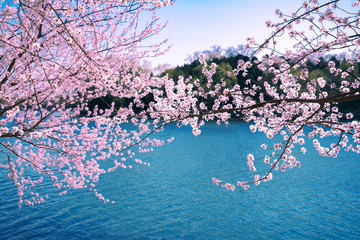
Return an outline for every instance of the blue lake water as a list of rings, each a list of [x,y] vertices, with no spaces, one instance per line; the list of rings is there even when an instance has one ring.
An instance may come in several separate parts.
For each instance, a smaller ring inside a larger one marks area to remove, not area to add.
[[[229,191],[212,183],[211,178],[215,177],[234,184],[240,180],[254,179],[246,164],[246,155],[251,152],[258,158],[267,153],[258,147],[266,140],[263,135],[251,133],[246,123],[232,122],[228,127],[209,124],[202,128],[202,134],[194,138],[189,128],[173,129],[170,135],[176,137],[174,141],[143,155],[141,159],[151,163],[151,168],[132,163],[133,169],[120,169],[101,178],[97,188],[106,197],[117,202],[113,204],[105,204],[96,198],[93,193],[85,190],[70,191],[67,195],[57,196],[53,190],[49,190],[50,198],[43,204],[18,209],[17,191],[6,176],[7,172],[2,169],[0,173],[0,239],[360,239],[360,156],[354,153],[342,152],[337,159],[322,157],[309,147],[307,155],[298,155],[303,166],[284,172],[275,172],[273,180],[251,188],[247,191]],[[263,160],[254,162],[259,171],[265,171]]]

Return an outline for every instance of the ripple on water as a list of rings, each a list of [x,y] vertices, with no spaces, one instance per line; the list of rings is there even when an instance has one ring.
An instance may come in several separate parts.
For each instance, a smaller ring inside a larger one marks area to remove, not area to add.
[[[260,134],[250,135],[247,124],[233,122],[230,128],[215,125],[205,126],[201,135],[197,137],[192,136],[189,129],[174,129],[175,141],[143,156],[151,164],[150,168],[134,164],[133,169],[120,170],[101,178],[97,188],[105,197],[117,202],[113,204],[105,204],[87,190],[71,191],[60,198],[55,190],[49,190],[50,199],[41,205],[19,209],[16,189],[4,174],[0,174],[0,225],[1,239],[235,239],[360,239],[360,206],[359,202],[360,192],[359,174],[360,160],[355,154],[347,153],[340,154],[338,159],[323,158],[309,148],[309,155],[299,156],[302,163],[302,168],[274,174],[274,180],[242,192],[238,191],[232,192],[211,183],[211,178],[215,177],[234,184],[240,180],[253,179],[253,175],[247,171],[246,155],[252,151],[258,158],[265,153],[257,148],[265,139]],[[257,172],[266,171],[261,160],[256,162]]]

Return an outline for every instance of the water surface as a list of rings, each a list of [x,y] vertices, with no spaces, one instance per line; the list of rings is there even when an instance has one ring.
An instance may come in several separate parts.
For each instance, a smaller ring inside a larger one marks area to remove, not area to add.
[[[360,157],[354,153],[342,152],[337,159],[320,157],[317,152],[309,149],[308,155],[299,155],[302,166],[284,173],[276,172],[272,181],[264,183],[247,191],[229,191],[212,183],[210,178],[215,177],[231,183],[253,178],[246,164],[246,155],[251,152],[258,158],[267,153],[258,147],[267,140],[260,134],[251,134],[246,123],[232,122],[228,127],[211,124],[204,127],[201,135],[194,137],[189,129],[173,129],[170,136],[175,136],[175,141],[143,155],[142,159],[151,163],[151,167],[133,164],[133,169],[120,170],[102,177],[97,189],[116,204],[105,204],[96,198],[93,193],[83,190],[71,191],[65,196],[57,196],[53,190],[49,190],[50,197],[45,203],[31,207],[25,206],[19,211],[16,189],[7,178],[4,169],[0,173],[0,239],[360,239],[360,185],[359,181]],[[265,166],[261,160],[255,162],[258,171],[266,171]]]

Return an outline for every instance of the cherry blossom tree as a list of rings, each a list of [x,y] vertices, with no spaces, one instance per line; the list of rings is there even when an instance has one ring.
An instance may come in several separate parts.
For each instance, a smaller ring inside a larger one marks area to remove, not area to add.
[[[164,78],[165,91],[154,92],[156,102],[150,106],[151,117],[169,122],[176,122],[180,125],[191,125],[195,136],[201,133],[200,127],[206,122],[215,120],[218,124],[226,123],[235,116],[251,124],[249,130],[262,132],[275,143],[268,147],[265,143],[261,146],[269,151],[268,155],[262,156],[264,163],[269,165],[268,171],[262,174],[256,172],[254,155],[250,152],[247,157],[247,163],[250,171],[254,172],[254,179],[245,180],[240,179],[236,184],[226,183],[220,185],[233,191],[238,187],[245,190],[250,187],[272,179],[274,170],[284,171],[301,165],[296,156],[298,152],[306,153],[306,149],[303,145],[307,137],[321,156],[336,157],[341,150],[360,153],[360,123],[354,119],[351,112],[344,113],[339,111],[338,103],[360,100],[360,81],[358,64],[360,59],[360,21],[359,0],[355,1],[349,9],[344,9],[341,0],[324,1],[311,0],[305,2],[296,12],[287,15],[278,10],[274,13],[280,18],[278,22],[266,22],[267,27],[274,29],[271,36],[262,43],[258,45],[253,38],[249,38],[247,47],[255,49],[252,57],[257,56],[260,60],[239,61],[237,67],[228,73],[228,78],[240,74],[245,78],[250,68],[255,67],[262,71],[267,78],[247,79],[244,87],[238,85],[228,88],[225,79],[214,79],[217,69],[217,65],[208,61],[205,55],[200,55],[200,61],[203,66],[202,71],[208,80],[205,87],[201,85],[198,79],[185,79],[181,77],[175,82],[171,79]],[[328,73],[337,78],[338,82],[325,77],[309,78],[308,64],[319,60],[320,56],[337,51],[347,51],[343,64],[338,67],[333,60],[328,63]],[[283,52],[278,43],[283,38],[294,41],[293,47]],[[338,139],[328,146],[321,145],[319,138],[334,137]],[[214,177],[213,182],[218,185],[223,182]],[[215,102],[211,105],[206,104],[209,97]]]
[[[61,1],[40,0],[36,1],[13,1],[2,4],[0,20],[0,167],[8,170],[8,176],[18,189],[20,200],[19,204],[31,204],[43,202],[47,195],[32,191],[34,187],[42,183],[46,177],[65,194],[67,189],[89,188],[101,199],[106,200],[95,188],[99,175],[119,167],[126,168],[132,165],[124,163],[127,158],[133,158],[134,152],[128,148],[140,142],[140,136],[151,133],[144,122],[145,114],[140,113],[144,118],[138,124],[138,130],[128,131],[121,126],[135,114],[132,108],[133,104],[141,104],[139,99],[149,93],[150,82],[146,82],[150,75],[138,71],[139,59],[160,54],[166,51],[165,41],[152,45],[143,45],[142,41],[156,34],[166,25],[160,23],[155,11],[172,3],[168,0],[73,1]],[[100,98],[109,94],[122,98],[136,98],[127,108],[115,109],[114,104],[104,111],[97,108],[89,109],[88,104],[92,99]],[[113,157],[114,167],[107,170],[102,168],[98,162]],[[139,146],[162,144],[160,142],[146,139]]]
[[[109,1],[43,1],[15,1],[1,10],[0,115],[0,165],[18,189],[21,204],[33,204],[43,202],[47,196],[34,191],[35,187],[47,179],[64,194],[69,189],[88,188],[104,201],[109,201],[97,191],[96,186],[100,175],[118,168],[132,168],[131,161],[150,166],[134,156],[136,152],[152,151],[152,147],[164,144],[163,140],[153,139],[151,135],[175,123],[178,127],[190,125],[194,135],[201,134],[201,126],[210,121],[227,124],[230,119],[237,118],[250,123],[250,130],[262,132],[270,139],[277,140],[272,146],[261,145],[271,153],[263,157],[264,163],[269,165],[267,172],[262,175],[256,172],[257,158],[250,152],[247,157],[247,164],[254,175],[253,179],[239,179],[238,185],[229,183],[220,184],[230,190],[245,189],[271,179],[275,170],[284,170],[301,165],[296,156],[296,151],[307,152],[303,145],[309,138],[322,156],[336,157],[341,149],[360,153],[360,123],[353,119],[353,113],[343,113],[338,110],[338,103],[359,100],[360,80],[357,65],[360,59],[359,8],[360,1],[355,1],[351,10],[343,9],[340,0],[324,1],[308,0],[293,14],[287,15],[278,10],[279,22],[266,22],[267,26],[273,29],[272,35],[261,44],[257,44],[253,38],[249,38],[247,47],[253,50],[249,61],[239,61],[238,66],[227,74],[229,78],[241,74],[246,77],[249,69],[255,67],[263,72],[266,78],[248,79],[244,85],[227,86],[226,79],[214,79],[217,69],[217,65],[207,60],[205,55],[199,55],[203,73],[207,80],[205,86],[201,85],[198,79],[179,77],[173,80],[168,77],[152,77],[149,73],[138,68],[139,60],[147,56],[162,54],[166,49],[163,42],[149,46],[143,46],[142,41],[156,34],[164,27],[155,14],[155,9],[172,4],[167,0]],[[327,53],[340,50],[348,51],[345,59],[346,63],[340,66],[331,61],[328,64],[328,72],[341,80],[333,82],[325,77],[311,79],[308,74],[308,64]],[[98,107],[89,108],[90,102],[108,95],[130,100],[128,105],[120,107],[111,102],[105,110]],[[294,39],[294,47],[283,52],[276,42],[283,37]],[[329,146],[322,146],[318,138],[336,136],[337,140]],[[101,167],[104,160],[114,162],[111,168]],[[151,18],[146,22],[139,21],[142,13]],[[219,184],[223,182],[214,177],[212,182]],[[134,126],[130,130],[125,123],[130,123]],[[145,97],[152,99],[146,102]]]

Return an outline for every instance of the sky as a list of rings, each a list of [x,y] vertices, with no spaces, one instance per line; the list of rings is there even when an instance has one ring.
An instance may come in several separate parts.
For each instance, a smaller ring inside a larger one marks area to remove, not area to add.
[[[270,35],[271,30],[265,27],[265,21],[270,20],[277,20],[274,13],[276,9],[280,9],[284,13],[291,13],[296,11],[302,4],[306,0],[176,0],[174,5],[160,9],[158,14],[164,22],[168,19],[168,25],[159,35],[155,36],[153,40],[162,40],[167,39],[172,46],[169,52],[164,55],[154,58],[149,59],[154,67],[160,64],[168,63],[172,66],[182,65],[186,62],[185,59],[196,51],[206,50],[215,45],[219,45],[225,48],[232,46],[236,47],[240,44],[246,44],[246,37],[253,36],[259,43]],[[353,0],[341,0],[349,5]]]
[[[167,39],[172,46],[169,52],[164,55],[154,58],[149,59],[154,67],[159,64],[168,63],[173,66],[184,64],[187,57],[195,52],[210,49],[211,46],[219,45],[224,48],[232,46],[236,47],[240,44],[245,44],[247,37],[252,36],[261,41],[265,39],[272,31],[265,26],[265,20],[275,20],[275,11],[278,7],[285,12],[295,12],[304,0],[199,0],[176,0],[174,5],[159,10],[158,14],[163,21],[168,21],[168,25],[159,35],[155,36],[153,40],[160,40]]]
[[[246,38],[251,36],[255,38],[258,42],[262,42],[271,34],[271,29],[265,27],[265,21],[270,20],[278,21],[274,13],[276,9],[280,9],[284,13],[291,13],[296,11],[302,4],[305,0],[175,0],[175,4],[158,10],[157,14],[160,16],[162,22],[168,21],[166,28],[159,34],[150,38],[150,44],[154,43],[158,43],[166,39],[171,47],[169,51],[164,55],[153,58],[145,59],[151,62],[152,67],[156,67],[159,64],[163,64],[167,63],[174,67],[186,63],[186,58],[196,52],[210,49],[211,46],[218,45],[224,48],[235,47],[241,44],[246,44]],[[341,0],[340,3],[346,6],[350,6],[355,0]],[[282,44],[284,49],[290,48],[291,44],[285,40]]]

